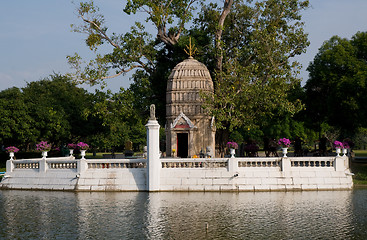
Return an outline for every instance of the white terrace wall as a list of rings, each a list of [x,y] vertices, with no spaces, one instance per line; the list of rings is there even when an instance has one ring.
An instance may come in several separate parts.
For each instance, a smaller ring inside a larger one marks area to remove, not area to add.
[[[108,160],[85,160],[81,162],[84,169],[80,169],[79,180],[77,183],[75,190],[80,191],[147,191],[147,165],[145,159]]]
[[[253,191],[294,190],[316,190],[351,189],[353,185],[352,178],[348,164],[347,156],[327,157],[320,157],[246,158],[202,159],[198,158],[194,159],[160,159],[159,154],[159,126],[156,120],[150,119],[147,125],[148,132],[147,136],[148,150],[147,159],[106,159],[94,160],[84,159],[76,160],[72,157],[62,158],[45,158],[21,160],[8,160],[6,172],[4,177],[0,184],[0,189],[30,189],[53,190],[91,191]]]
[[[162,159],[161,180],[161,191],[256,191],[318,190],[351,189],[353,185],[351,175],[347,166],[348,162],[347,157],[302,157],[296,158],[240,158],[218,159],[189,159],[185,160],[169,159]]]
[[[76,160],[71,156],[70,158],[57,158],[18,160],[8,160],[7,165],[7,171],[0,185],[1,189],[23,189],[89,191],[257,191],[320,190],[351,189],[353,185],[347,157],[324,157],[270,158],[259,158],[193,159],[158,159],[159,170],[158,181],[159,185],[155,185],[153,190],[148,187],[148,178],[147,159],[108,159],[88,160],[84,159]]]
[[[76,167],[78,162],[72,157],[67,158],[30,159],[22,160],[7,160],[6,172],[0,185],[1,189],[36,189],[59,190],[74,190],[77,182],[77,177],[76,179],[77,171]],[[55,164],[61,162],[63,167],[56,166]]]
[[[17,160],[9,160],[7,163],[7,170],[5,176],[0,184],[0,188],[5,189],[19,189],[42,190],[60,190],[83,191],[146,191],[146,159],[126,159],[114,160],[110,159],[98,160],[87,160],[85,159],[75,160],[73,156],[68,158],[55,158],[39,159]]]

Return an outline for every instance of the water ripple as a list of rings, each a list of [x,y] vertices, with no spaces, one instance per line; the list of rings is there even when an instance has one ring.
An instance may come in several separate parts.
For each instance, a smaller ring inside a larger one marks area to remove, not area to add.
[[[290,192],[220,193],[98,193],[44,192],[22,191],[0,191],[0,239],[366,239],[367,209],[366,201],[367,197],[367,189],[357,189],[352,191]]]

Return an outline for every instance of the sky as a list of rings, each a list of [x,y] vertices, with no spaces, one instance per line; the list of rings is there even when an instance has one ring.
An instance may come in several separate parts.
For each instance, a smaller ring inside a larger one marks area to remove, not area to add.
[[[91,58],[93,55],[84,43],[85,35],[72,32],[70,25],[81,23],[76,14],[76,5],[70,0],[0,0],[0,91],[14,86],[20,88],[25,87],[28,82],[37,81],[56,73],[64,74],[72,71],[67,62],[66,56],[72,55],[76,52],[85,59]],[[359,31],[367,31],[367,0],[310,0],[311,7],[302,13],[305,24],[305,32],[309,34],[310,45],[306,53],[296,58],[303,66],[300,76],[303,80],[303,84],[307,81],[308,77],[307,67],[317,53],[323,42],[335,35],[349,39]],[[122,33],[129,31],[130,26],[136,21],[144,21],[143,17],[128,16],[123,11],[126,0],[95,0],[106,20],[106,25],[109,26],[111,32]],[[107,88],[116,93],[121,87],[129,87],[129,76],[122,76],[114,79],[110,79]],[[154,34],[154,27],[147,27]],[[90,91],[94,89],[87,86],[83,86]]]

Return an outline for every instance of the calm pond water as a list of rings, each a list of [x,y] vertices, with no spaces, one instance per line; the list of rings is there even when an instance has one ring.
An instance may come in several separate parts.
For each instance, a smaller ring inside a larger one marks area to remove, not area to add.
[[[367,239],[367,189],[356,189],[352,191],[273,192],[209,193],[148,193],[142,192],[124,193],[87,193],[27,191],[0,191],[0,239]]]

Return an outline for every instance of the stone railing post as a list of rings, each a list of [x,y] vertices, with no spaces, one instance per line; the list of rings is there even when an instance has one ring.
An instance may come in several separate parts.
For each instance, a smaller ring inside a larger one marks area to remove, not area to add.
[[[337,156],[334,161],[334,165],[335,171],[345,171],[346,168],[345,163],[346,157],[343,156],[339,157],[341,156]]]
[[[281,160],[281,168],[282,172],[290,172],[291,170],[291,161],[289,157],[283,157]]]
[[[82,158],[83,159],[78,159],[77,162],[77,170],[78,174],[85,172],[87,170],[88,166],[85,157],[84,159]]]
[[[238,172],[238,159],[234,157],[232,157],[228,159],[228,171],[232,173],[234,173]]]
[[[47,163],[47,161],[45,157],[43,157],[39,162],[39,171],[42,172],[46,172],[48,168]]]
[[[14,165],[13,160],[7,160],[6,165],[6,172],[8,173],[13,172],[14,168]]]
[[[147,185],[148,191],[160,191],[160,174],[161,164],[159,150],[159,129],[160,127],[157,120],[155,118],[155,114],[154,109],[152,110],[152,104],[151,107],[151,116],[147,124],[145,125],[147,129]]]

